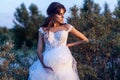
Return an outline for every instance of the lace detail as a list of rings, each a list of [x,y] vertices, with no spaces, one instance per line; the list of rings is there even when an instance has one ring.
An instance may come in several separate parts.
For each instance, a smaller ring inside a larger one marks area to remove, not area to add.
[[[79,76],[78,75],[76,66],[77,62],[76,61],[72,55],[69,49],[66,45],[66,43],[69,31],[73,28],[71,27],[70,26],[69,30],[65,31],[66,30],[56,31],[58,32],[54,32],[48,31],[50,32],[44,32],[41,27],[39,30],[43,35],[44,36],[45,48],[44,52],[42,53],[43,55],[43,63],[47,66],[51,67],[54,70],[52,71],[49,69],[44,68],[40,61],[38,60],[35,62],[33,64],[30,68],[29,71],[29,79],[32,80],[79,80]]]
[[[40,27],[38,31],[42,33],[42,34],[46,34],[45,33],[41,27]]]
[[[69,26],[71,27],[67,30],[68,31],[62,30],[55,32],[48,31],[50,32],[44,32],[43,28],[40,28],[39,31],[44,35],[45,45],[45,49],[48,50],[49,50],[56,47],[61,46],[65,46],[67,41],[68,36],[68,32],[73,28],[73,26]]]
[[[73,27],[71,24],[70,27],[68,30],[69,33]]]

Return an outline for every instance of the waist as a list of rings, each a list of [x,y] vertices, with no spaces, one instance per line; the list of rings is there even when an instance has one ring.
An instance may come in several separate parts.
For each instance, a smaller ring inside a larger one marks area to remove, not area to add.
[[[45,51],[46,51],[52,50],[57,48],[68,47],[65,45],[50,45],[52,46],[47,46],[45,47]]]
[[[59,45],[61,46],[49,47],[50,48],[46,47],[45,49],[43,53],[43,54],[49,51],[56,51],[54,52],[58,51],[61,51],[61,49],[64,50],[62,49],[68,50],[69,49],[68,46],[64,45]]]

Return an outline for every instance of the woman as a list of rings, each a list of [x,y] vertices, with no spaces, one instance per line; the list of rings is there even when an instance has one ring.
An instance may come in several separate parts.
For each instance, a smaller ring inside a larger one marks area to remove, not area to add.
[[[72,25],[68,24],[66,24],[63,22],[64,18],[64,14],[66,11],[65,7],[61,4],[57,2],[52,2],[49,6],[47,10],[47,12],[48,16],[42,26],[40,27],[39,32],[38,49],[38,57],[39,59],[30,67],[29,72],[29,80],[79,80],[78,75],[76,69],[76,64],[75,60],[71,54],[71,53],[68,47],[75,46],[85,42],[88,42],[88,40],[82,33],[75,29]],[[68,35],[68,33],[71,33],[78,37],[80,40],[80,41],[72,43],[66,44]],[[44,52],[43,50],[43,46],[45,45]]]

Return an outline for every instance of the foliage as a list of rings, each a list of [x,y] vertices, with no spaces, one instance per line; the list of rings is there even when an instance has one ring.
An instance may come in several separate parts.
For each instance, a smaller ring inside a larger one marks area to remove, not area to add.
[[[118,75],[119,70],[117,66],[117,68],[115,68],[115,65],[117,65],[118,60],[120,57],[117,57],[118,56],[120,56],[120,55],[116,53],[120,53],[120,36],[119,38],[120,32],[118,31],[119,27],[119,20],[117,16],[118,15],[120,15],[119,13],[118,13],[119,9],[115,9],[118,11],[114,13],[118,14],[116,15],[116,16],[111,13],[107,4],[105,2],[104,11],[103,13],[100,13],[100,10],[99,5],[94,3],[93,0],[85,0],[82,8],[78,8],[77,6],[72,6],[74,7],[70,8],[71,12],[71,15],[67,18],[68,22],[69,23],[73,25],[77,29],[83,33],[89,38],[90,42],[91,43],[86,44],[82,44],[79,46],[78,46],[71,48],[71,49],[77,60],[79,65],[78,66],[79,73],[81,80],[104,80],[108,79],[109,80],[114,78],[115,79],[119,79],[119,78],[115,76]],[[68,41],[69,42],[77,41],[77,39],[71,34]],[[115,55],[116,55],[116,57],[112,56]],[[113,17],[114,15],[115,17],[115,18]],[[117,73],[115,73],[116,71]],[[115,62],[112,62],[113,61]]]
[[[79,46],[77,46],[70,48],[74,56],[78,63],[78,73],[80,77],[81,80],[120,80],[120,51],[120,1],[118,0],[118,4],[113,12],[110,12],[109,6],[105,3],[103,12],[100,12],[100,8],[98,4],[94,3],[94,1],[92,0],[84,0],[84,2],[83,7],[79,8],[78,6],[74,5],[74,6],[70,8],[70,15],[67,19],[68,23],[72,24],[74,27],[84,34],[89,38],[90,42],[86,44],[82,44]],[[15,13],[14,15],[16,19],[14,22],[14,28],[9,30],[6,28],[0,28],[0,61],[4,60],[4,64],[3,62],[2,66],[0,62],[0,71],[2,71],[0,74],[1,79],[4,80],[10,79],[11,80],[26,80],[28,77],[28,71],[29,67],[36,58],[36,55],[35,57],[31,56],[30,52],[31,53],[36,53],[34,48],[32,46],[36,46],[38,34],[38,30],[40,25],[45,17],[40,13],[39,12],[37,6],[33,4],[30,5],[29,10],[27,10],[25,5],[21,4],[20,8],[17,8]],[[68,43],[72,42],[79,40],[71,34],[69,36]],[[13,39],[15,44],[15,48],[18,50],[12,49],[13,45],[11,41],[7,41],[10,40]]]
[[[38,34],[38,30],[44,18],[44,17],[40,12],[39,14],[38,7],[36,5],[32,4],[30,5],[29,10],[29,11],[27,10],[25,5],[22,3],[20,8],[17,8],[15,13],[14,15],[16,19],[14,22],[15,25],[14,26],[13,30],[12,30],[14,34],[15,42],[16,47],[19,48],[24,44],[25,44],[29,47],[32,47],[36,45],[37,44]]]
[[[9,34],[9,30],[5,27],[0,27],[0,45],[4,44],[5,41],[9,39],[10,35],[7,34]]]
[[[29,51],[24,49],[26,48],[24,46],[23,54],[20,53],[22,52],[19,53],[14,50],[13,49],[14,44],[13,44],[11,40],[7,41],[6,42],[6,43],[0,46],[0,80],[27,80],[28,78],[28,71],[30,64],[33,64],[31,63],[35,60],[35,56],[34,58],[30,57],[30,54],[29,57],[25,56],[25,51]]]

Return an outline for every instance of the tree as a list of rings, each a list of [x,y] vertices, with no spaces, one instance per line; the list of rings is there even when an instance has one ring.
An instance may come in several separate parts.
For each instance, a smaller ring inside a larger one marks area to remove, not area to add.
[[[76,28],[83,33],[90,39],[90,43],[86,44],[81,44],[80,46],[76,46],[72,48],[71,49],[74,55],[78,62],[78,70],[80,70],[80,76],[81,80],[101,80],[105,80],[109,79],[113,80],[114,79],[118,79],[116,76],[115,72],[119,73],[118,66],[117,69],[115,65],[119,66],[116,60],[117,59],[118,59],[119,54],[116,53],[120,53],[119,40],[120,42],[119,33],[120,35],[119,28],[119,9],[116,9],[115,15],[113,15],[110,11],[109,7],[106,2],[105,4],[103,13],[100,13],[100,9],[99,5],[93,2],[93,0],[85,0],[82,8],[80,8],[73,6],[71,9],[71,15],[72,16],[68,17],[68,23],[72,24]],[[77,40],[74,36],[70,35],[71,36],[68,41],[71,42],[69,41],[73,42]]]
[[[99,11],[100,13],[100,9],[97,3],[96,5],[92,0],[85,0],[82,8],[77,8],[79,7],[74,6],[70,9],[71,11],[71,17],[68,18],[68,23],[72,24],[76,28],[83,33],[89,38],[94,39],[97,41],[97,38],[101,36],[100,34],[98,37],[98,33],[99,34],[97,30],[99,29],[100,31],[99,26],[102,26],[99,22],[101,22],[101,18],[99,14],[100,14]],[[95,47],[98,47],[99,43],[94,42],[94,45],[93,43],[87,44],[82,45],[81,43],[80,47],[76,46],[71,49],[73,51],[73,55],[75,55],[75,57],[77,60],[79,65],[78,66],[78,70],[80,70],[80,74],[79,72],[80,77],[82,80],[87,79],[85,80],[93,79],[91,80],[97,79],[95,72],[93,61],[94,61],[95,55],[98,53],[95,53],[99,50]],[[68,35],[71,36],[68,41],[69,41],[73,42],[77,40],[73,35]],[[99,25],[97,24],[99,23]]]
[[[4,44],[4,42],[10,39],[9,30],[5,27],[0,27],[0,45]]]
[[[19,47],[23,45],[24,44],[25,44],[29,47],[33,47],[31,46],[36,45],[38,37],[38,30],[42,22],[45,17],[39,12],[37,6],[33,4],[30,5],[29,10],[29,11],[27,10],[25,5],[23,4],[25,3],[22,3],[20,8],[17,8],[15,13],[14,15],[16,20],[14,22],[15,25],[14,26],[13,31],[15,35],[15,42],[18,47],[19,44]]]

